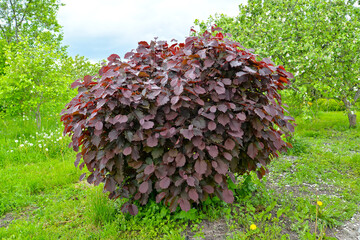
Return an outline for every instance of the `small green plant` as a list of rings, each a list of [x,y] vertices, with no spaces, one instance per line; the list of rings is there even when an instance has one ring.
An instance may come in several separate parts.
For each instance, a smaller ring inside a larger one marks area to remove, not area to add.
[[[102,225],[113,222],[116,218],[116,212],[117,214],[116,208],[114,202],[108,200],[100,190],[101,189],[97,189],[97,190],[91,197],[91,204],[89,210],[89,214],[91,215],[91,219],[93,220],[96,225]]]
[[[317,100],[313,107],[317,107],[319,111],[344,111],[345,109],[344,104],[340,101],[333,99],[327,99],[321,98]]]

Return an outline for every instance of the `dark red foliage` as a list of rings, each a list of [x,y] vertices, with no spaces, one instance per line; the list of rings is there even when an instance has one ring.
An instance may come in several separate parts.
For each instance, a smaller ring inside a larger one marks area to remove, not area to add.
[[[145,205],[152,192],[158,202],[163,201],[173,211],[179,206],[186,211],[190,209],[192,203],[203,201],[210,195],[215,195],[229,204],[234,200],[233,192],[227,188],[227,177],[234,179],[233,173],[243,174],[255,170],[260,178],[267,172],[266,165],[281,152],[292,146],[281,139],[282,135],[293,131],[292,118],[285,116],[279,92],[293,76],[281,66],[275,66],[269,59],[257,60],[256,55],[248,51],[238,43],[228,40],[219,32],[214,37],[212,33],[206,32],[201,36],[186,37],[185,43],[175,43],[170,45],[164,41],[140,42],[135,52],[129,52],[125,56],[129,61],[121,61],[118,55],[114,54],[108,58],[108,64],[100,69],[98,77],[85,76],[83,80],[78,80],[72,85],[78,88],[78,94],[63,110],[61,119],[65,126],[64,134],[72,136],[71,145],[75,151],[79,151],[75,164],[82,168],[86,165],[91,174],[87,178],[88,182],[97,185],[101,182],[105,182],[104,189],[110,193],[109,198],[125,197]],[[123,210],[135,215],[138,210],[131,200],[123,206]],[[219,31],[218,27],[212,31]]]

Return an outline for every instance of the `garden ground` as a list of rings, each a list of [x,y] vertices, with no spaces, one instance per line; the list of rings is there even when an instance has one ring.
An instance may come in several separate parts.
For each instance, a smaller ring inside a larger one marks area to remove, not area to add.
[[[260,181],[254,175],[238,176],[238,183],[230,186],[236,193],[236,201],[231,206],[215,198],[209,199],[197,208],[192,208],[189,212],[177,211],[171,214],[167,207],[151,202],[145,207],[140,207],[138,216],[123,215],[119,209],[123,200],[112,201],[107,199],[100,186],[94,187],[78,180],[82,172],[74,167],[75,154],[67,146],[69,139],[61,136],[61,127],[56,116],[48,116],[44,122],[43,131],[37,131],[33,120],[25,117],[21,119],[0,119],[0,239],[187,239],[353,239],[357,240],[360,235],[360,144],[360,128],[349,129],[346,115],[342,112],[321,112],[314,119],[296,118],[297,125],[294,136],[289,141],[295,146],[286,154],[282,154],[279,159],[273,161],[270,167],[270,173]]]

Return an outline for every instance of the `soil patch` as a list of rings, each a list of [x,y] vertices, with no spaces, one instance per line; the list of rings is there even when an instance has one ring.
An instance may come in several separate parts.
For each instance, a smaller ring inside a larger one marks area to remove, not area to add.
[[[15,219],[13,215],[10,213],[6,214],[3,218],[0,219],[0,227],[7,227],[11,222],[12,221]]]

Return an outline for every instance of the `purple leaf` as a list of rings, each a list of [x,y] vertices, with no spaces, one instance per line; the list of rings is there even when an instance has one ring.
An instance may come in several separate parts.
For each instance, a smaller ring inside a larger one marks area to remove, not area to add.
[[[218,150],[217,146],[213,145],[211,146],[207,146],[206,148],[211,157],[216,158],[218,155]]]
[[[83,175],[82,173],[79,179],[79,181],[81,181],[85,178],[86,174],[87,173],[83,173]]]
[[[159,193],[156,197],[156,203],[159,203],[166,195],[166,193],[164,192]]]
[[[231,79],[227,78],[225,78],[221,81],[225,84],[223,85],[231,85],[232,83]]]
[[[114,130],[111,130],[108,136],[109,136],[109,138],[110,142],[118,138],[118,133],[116,129],[112,129]]]
[[[110,192],[112,192],[116,190],[116,183],[114,179],[112,178],[107,178],[105,183],[104,188],[105,189]]]
[[[218,94],[224,94],[225,92],[225,88],[221,86],[217,86],[216,85],[215,90]]]
[[[205,173],[207,169],[207,164],[205,160],[202,160],[198,159],[195,163],[194,168],[196,172],[200,175],[205,174]]]
[[[228,160],[229,161],[231,161],[233,157],[232,156],[231,154],[227,152],[223,152],[223,154],[224,158]]]
[[[180,132],[184,137],[190,140],[191,140],[194,135],[194,134],[193,130],[185,129],[181,129]]]
[[[249,73],[246,72],[240,71],[236,73],[237,78],[238,77],[241,77]]]
[[[107,61],[113,62],[117,59],[121,59],[120,58],[117,54],[111,54],[107,59],[109,60]]]
[[[205,112],[201,113],[201,115],[213,121],[214,121],[215,117],[215,114],[213,113],[203,113]]]
[[[181,84],[177,85],[174,87],[174,94],[177,95],[181,95],[181,94],[183,91],[183,85]]]
[[[194,188],[195,184],[195,179],[192,177],[188,177],[186,180],[188,185],[191,186],[193,186]]]
[[[178,154],[175,159],[176,165],[178,167],[182,167],[184,166],[186,162],[186,158],[185,157],[182,153],[178,153]]]
[[[213,187],[209,185],[205,185],[204,187],[203,185],[203,190],[209,194],[215,193],[214,192],[214,188]]]
[[[157,99],[157,102],[158,106],[164,105],[165,104],[169,101],[169,97],[168,95],[160,94]]]
[[[97,147],[98,147],[101,141],[101,138],[95,135],[91,138],[91,142]]]
[[[114,117],[114,119],[115,122],[114,123],[118,122],[119,123],[124,123],[128,121],[128,117],[126,115],[122,115],[120,114]]]
[[[219,123],[223,125],[224,126],[226,126],[230,121],[229,117],[228,116],[224,114],[220,114],[217,119]]]
[[[181,178],[179,179],[175,182],[175,186],[178,187],[185,181],[185,180]]]
[[[199,197],[197,192],[196,189],[193,188],[189,190],[188,194],[190,199],[194,200],[192,201],[197,201]]]
[[[130,214],[134,216],[138,214],[138,209],[136,205],[132,204],[130,204],[128,208],[129,215]]]
[[[186,212],[190,210],[191,206],[189,201],[186,199],[180,198],[178,202],[179,202],[180,206],[180,207],[183,211],[187,211]]]
[[[142,128],[146,129],[150,129],[154,126],[154,122],[150,121],[143,121],[145,122],[141,125],[142,127]]]
[[[231,190],[227,189],[222,192],[223,198],[223,199],[225,202],[230,204],[234,202],[234,198],[233,193]]]
[[[239,131],[228,131],[229,134],[234,137],[241,138],[242,138],[244,133],[242,129],[237,130]]]
[[[229,168],[227,164],[223,161],[219,160],[217,162],[218,166],[215,169],[218,173],[224,175],[228,172],[228,168]]]
[[[235,142],[229,138],[225,141],[224,145],[225,149],[230,150],[230,151],[233,150],[234,146],[235,148]]]
[[[206,59],[204,62],[204,67],[205,69],[211,67],[215,62],[215,61],[210,59]]]
[[[154,147],[158,145],[158,138],[156,138],[156,137],[152,135],[153,136],[148,137],[146,141],[147,145],[147,146],[152,147]]]
[[[175,96],[171,98],[171,104],[174,105],[179,101],[180,97],[179,96]]]
[[[239,61],[235,60],[230,62],[231,67],[238,67],[243,65],[243,63]]]
[[[246,119],[246,114],[242,112],[243,113],[238,113],[236,116],[238,120],[243,121],[247,120]]]
[[[265,115],[261,109],[257,108],[253,111],[262,119],[266,116]]]
[[[98,130],[102,130],[103,126],[103,123],[100,121],[98,121],[95,125],[95,129]]]
[[[216,129],[216,123],[212,121],[208,123],[208,128],[211,132],[212,131]]]
[[[147,176],[148,175],[152,174],[155,170],[155,167],[152,163],[151,165],[147,165],[144,170],[144,172]]]
[[[159,184],[160,188],[165,189],[167,189],[170,185],[171,181],[170,178],[166,177],[164,177],[164,178],[160,180]]]
[[[221,104],[219,105],[218,106],[218,110],[224,113],[228,110],[227,106],[225,104]]]
[[[149,188],[149,184],[148,181],[146,181],[142,183],[139,187],[139,192],[142,193],[146,193],[147,192]]]
[[[131,154],[132,150],[132,148],[131,147],[127,147],[123,150],[123,154],[126,156]]]
[[[206,92],[207,91],[203,88],[199,86],[196,86],[192,89],[194,89],[195,93],[200,94],[205,94]]]
[[[218,174],[215,174],[214,179],[216,183],[221,184],[223,182],[223,178],[222,175]]]
[[[258,149],[257,149],[255,144],[254,143],[250,143],[248,147],[247,152],[248,156],[252,158],[253,159],[255,158],[258,153]]]

